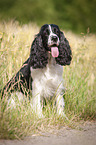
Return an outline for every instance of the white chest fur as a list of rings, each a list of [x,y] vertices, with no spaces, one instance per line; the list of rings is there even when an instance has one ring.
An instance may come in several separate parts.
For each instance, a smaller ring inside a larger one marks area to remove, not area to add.
[[[63,89],[64,89],[62,84],[63,78],[62,80],[63,67],[57,64],[56,63],[54,58],[52,58],[49,62],[47,66],[45,67],[47,68],[39,69],[33,69],[32,67],[30,68],[31,72],[31,76],[33,80],[32,85],[32,92],[33,96],[38,95],[36,94],[40,94],[41,97],[48,97],[54,95],[54,92],[55,94],[58,89],[59,94],[62,90]]]

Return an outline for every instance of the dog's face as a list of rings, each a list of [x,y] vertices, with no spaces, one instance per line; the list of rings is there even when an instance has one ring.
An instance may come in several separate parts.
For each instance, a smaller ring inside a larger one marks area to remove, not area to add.
[[[54,46],[58,47],[60,42],[60,31],[58,26],[54,24],[49,24],[51,25],[46,24],[42,26],[40,32],[42,39],[44,47],[49,51],[51,50],[51,47],[56,47]]]
[[[32,67],[33,65],[33,68],[42,68],[46,67],[46,66],[48,63],[48,57],[49,55],[47,54],[51,54],[51,56],[55,58],[57,64],[62,65],[69,65],[71,61],[72,57],[72,54],[70,46],[68,41],[65,37],[62,31],[60,31],[59,27],[57,25],[53,24],[46,24],[42,26],[39,33],[36,36],[36,37],[33,42],[31,48],[30,63]]]

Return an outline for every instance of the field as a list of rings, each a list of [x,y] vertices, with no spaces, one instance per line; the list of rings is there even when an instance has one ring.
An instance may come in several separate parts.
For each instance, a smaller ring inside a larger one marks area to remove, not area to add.
[[[83,119],[83,121],[90,120],[96,120],[96,36],[88,32],[85,36],[85,34],[76,35],[71,32],[65,31],[65,35],[69,41],[72,49],[73,58],[72,62],[70,66],[65,66],[63,75],[66,91],[64,95],[65,101],[65,112],[68,119],[64,118],[60,118],[56,115],[54,110],[52,106],[48,103],[43,113],[45,117],[42,119],[37,118],[35,114],[33,114],[30,105],[29,100],[26,105],[25,103],[19,105],[17,104],[16,108],[11,109],[9,106],[5,108],[5,104],[7,99],[0,100],[0,138],[8,138],[12,139],[17,138],[22,138],[26,136],[40,132],[44,132],[46,130],[50,132],[55,128],[59,129],[61,125],[62,127],[67,125],[72,127],[76,127],[75,123]],[[31,44],[33,40],[35,35],[39,32],[39,28],[35,24],[31,23],[24,25],[20,26],[18,22],[11,21],[6,23],[7,22],[0,23],[0,88],[1,90],[6,83],[20,68],[25,60],[29,57]]]

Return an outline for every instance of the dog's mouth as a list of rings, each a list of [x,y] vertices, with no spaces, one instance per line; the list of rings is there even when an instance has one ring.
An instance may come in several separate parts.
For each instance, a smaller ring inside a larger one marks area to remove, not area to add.
[[[54,44],[49,46],[51,53],[52,57],[58,57],[59,53],[58,46],[57,44]]]
[[[56,47],[60,46],[56,43],[54,43],[47,46],[50,48],[51,47]]]
[[[58,47],[58,45],[57,44],[54,44],[50,45],[50,47]]]

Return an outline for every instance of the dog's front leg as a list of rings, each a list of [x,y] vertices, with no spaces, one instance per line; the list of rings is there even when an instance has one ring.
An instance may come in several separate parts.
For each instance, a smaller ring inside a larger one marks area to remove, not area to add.
[[[65,104],[64,100],[63,95],[58,95],[56,100],[57,108],[57,114],[62,117],[66,118],[68,121],[68,119],[64,111]]]
[[[64,99],[62,95],[58,95],[56,100],[57,108],[57,114],[63,116],[64,116],[65,112],[64,114],[64,105],[65,107]]]
[[[33,81],[32,86],[32,108],[34,113],[36,113],[36,114],[39,118],[43,117],[42,111],[41,100],[42,99],[40,93],[41,95],[42,89],[40,86],[41,86],[39,82],[37,81]]]
[[[33,97],[33,110],[39,118],[43,117],[41,103],[40,94],[35,94],[37,95]]]

